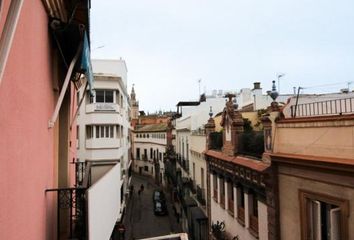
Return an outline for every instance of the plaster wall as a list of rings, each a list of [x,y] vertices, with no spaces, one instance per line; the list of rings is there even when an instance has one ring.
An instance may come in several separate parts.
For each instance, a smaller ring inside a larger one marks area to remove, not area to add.
[[[128,70],[125,61],[121,59],[120,60],[108,59],[93,59],[92,62],[93,72],[96,74],[103,75],[107,75],[121,77],[124,84],[125,88],[127,88],[127,72]]]
[[[336,184],[321,182],[316,180],[306,179],[295,176],[296,174],[293,168],[291,171],[295,173],[294,175],[284,174],[285,169],[281,168],[279,170],[279,195],[280,203],[279,201],[280,213],[280,223],[281,239],[293,240],[297,240],[301,237],[300,220],[300,214],[299,189],[307,190],[313,192],[332,196],[344,199],[349,200],[349,217],[348,221],[349,231],[349,239],[354,239],[354,233],[352,230],[351,226],[354,226],[354,189],[350,187],[340,186]],[[301,170],[297,171],[301,173]],[[312,173],[313,176],[316,173]]]
[[[132,150],[133,158],[135,159],[134,164],[134,170],[135,172],[139,172],[139,168],[142,167],[142,174],[151,176],[155,177],[155,166],[153,160],[150,155],[150,149],[152,148],[156,153],[157,155],[157,151],[162,154],[161,155],[161,159],[160,160],[158,155],[159,163],[160,173],[162,173],[163,179],[163,184],[164,182],[164,174],[165,170],[164,161],[164,154],[166,150],[166,145],[162,145],[153,143],[154,142],[147,143],[135,142]],[[147,157],[148,161],[138,160],[137,161],[136,149],[140,147],[140,160],[144,154],[144,149],[148,150],[147,151]],[[148,171],[144,171],[146,165],[148,167]]]
[[[84,154],[80,155],[77,155],[80,157],[80,161],[89,160],[114,160],[119,159],[124,155],[125,155],[127,151],[125,148],[122,148],[118,149],[95,149],[89,150],[91,149],[86,149],[84,150]]]
[[[57,183],[57,169],[55,161],[57,154],[55,147],[57,134],[55,134],[57,126],[52,129],[48,129],[48,122],[53,112],[57,97],[57,92],[53,91],[53,71],[50,41],[49,37],[47,16],[41,0],[25,1],[24,2],[2,81],[0,87],[0,127],[1,131],[0,146],[0,239],[14,240],[19,239],[38,240],[43,239],[55,239],[56,230],[55,225],[55,199],[53,195],[45,194],[45,190],[49,188],[55,188]],[[1,30],[6,14],[1,12]],[[8,5],[10,1],[3,1],[4,7]]]
[[[191,135],[190,140],[191,140],[190,147],[190,174],[191,178],[195,180],[196,185],[201,185],[205,190],[206,188],[206,173],[207,167],[206,162],[204,158],[203,151],[205,150],[206,140],[206,136],[204,135]],[[204,180],[202,184],[202,182],[201,169],[203,169],[204,175]],[[195,165],[195,174],[194,179],[193,177],[193,162]]]
[[[225,221],[225,230],[228,234],[228,235],[233,237],[238,235],[240,239],[250,240],[254,240],[258,239],[252,235],[248,229],[249,225],[249,218],[247,212],[248,208],[248,194],[244,193],[245,201],[245,227],[238,222],[236,214],[237,214],[237,205],[236,201],[234,202],[235,212],[234,216],[229,214],[227,209],[227,203],[228,195],[227,197],[227,190],[225,193],[225,199],[226,203],[225,205],[225,209],[221,207],[219,203],[217,202],[211,197],[211,222],[216,224],[216,221]],[[259,232],[259,239],[264,240],[268,239],[267,218],[267,208],[265,204],[259,201],[258,200]],[[210,196],[214,196],[213,195],[213,181],[211,176],[211,191],[209,192]],[[234,188],[234,199],[236,199],[237,193],[237,188]],[[225,183],[225,190],[226,188],[226,181]],[[218,197],[218,201],[221,199]]]
[[[275,134],[275,143],[274,152],[294,154],[321,156],[352,159],[354,155],[354,119],[345,123],[339,121],[307,123],[282,124],[278,124]]]
[[[109,239],[110,237],[121,210],[121,185],[123,184],[120,178],[120,164],[117,164],[111,169],[102,177],[94,184],[88,189],[88,232],[90,240],[94,240]]]

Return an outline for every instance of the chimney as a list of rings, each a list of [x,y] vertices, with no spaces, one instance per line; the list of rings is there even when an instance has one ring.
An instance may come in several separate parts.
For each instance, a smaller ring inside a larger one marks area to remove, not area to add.
[[[339,90],[341,91],[339,92],[344,93],[349,93],[349,88],[344,88]]]
[[[252,83],[254,84],[254,89],[261,89],[260,84],[260,82],[256,82]]]

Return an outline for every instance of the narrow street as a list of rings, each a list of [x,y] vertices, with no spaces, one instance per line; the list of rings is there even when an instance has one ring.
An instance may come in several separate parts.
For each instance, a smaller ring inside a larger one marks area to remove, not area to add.
[[[138,239],[157,236],[181,232],[181,229],[176,219],[172,208],[170,195],[164,190],[167,202],[168,215],[164,216],[154,216],[152,194],[155,189],[162,189],[154,183],[152,179],[142,176],[134,174],[132,178],[132,182],[134,186],[134,192],[129,202],[126,210],[126,214],[124,218],[124,223],[126,230],[125,239],[129,240],[134,239]],[[144,191],[138,196],[138,190],[142,183],[144,186]]]

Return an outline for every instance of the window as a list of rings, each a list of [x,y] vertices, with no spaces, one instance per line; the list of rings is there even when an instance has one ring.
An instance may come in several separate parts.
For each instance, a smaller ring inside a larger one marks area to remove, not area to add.
[[[225,182],[224,178],[219,178],[220,190],[220,204],[222,208],[225,208]]]
[[[245,209],[244,192],[243,186],[239,186],[237,189],[237,208],[237,218],[239,222],[243,225],[244,225],[245,221]]]
[[[96,102],[99,103],[113,103],[113,92],[115,91],[111,90],[96,90],[95,94]]]
[[[216,174],[214,174],[213,177],[213,197],[216,202],[218,201],[218,183],[217,178],[218,178]]]
[[[302,239],[306,239],[315,240],[319,239],[323,240],[342,239],[349,239],[348,232],[348,227],[349,207],[348,200],[346,200],[327,195],[315,193],[308,191],[300,190],[299,193],[300,197],[301,227]]]
[[[153,150],[154,149],[150,148],[150,159],[153,159]]]
[[[86,125],[86,139],[97,138],[113,138],[114,136],[114,126],[112,125]],[[95,135],[94,137],[94,133],[95,131]]]
[[[234,216],[234,191],[233,184],[230,180],[228,183],[227,181],[227,185],[228,201],[228,211],[230,214],[230,215]]]
[[[90,139],[93,138],[93,126],[89,125],[86,125],[86,139]]]
[[[76,128],[76,141],[77,139],[76,143],[76,147],[79,148],[79,125],[77,125]]]
[[[104,132],[105,132],[104,129],[105,131],[105,126],[100,126],[100,137],[103,138],[105,137]]]
[[[139,159],[140,159],[140,148],[136,148],[136,158]]]
[[[113,138],[114,136],[114,127],[112,124],[110,127],[109,125],[110,132],[109,130],[110,134],[110,138]]]
[[[96,126],[96,138],[99,138],[100,136],[99,131],[100,127],[98,126]]]
[[[249,227],[251,234],[255,236],[256,237],[258,237],[258,203],[256,195],[257,194],[251,193],[249,195]]]

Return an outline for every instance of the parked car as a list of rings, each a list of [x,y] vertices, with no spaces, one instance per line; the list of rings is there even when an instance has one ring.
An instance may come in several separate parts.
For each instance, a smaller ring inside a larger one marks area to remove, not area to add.
[[[165,215],[168,213],[167,208],[166,201],[164,193],[160,190],[155,190],[153,193],[153,200],[154,214],[157,215],[161,215],[159,216]]]

